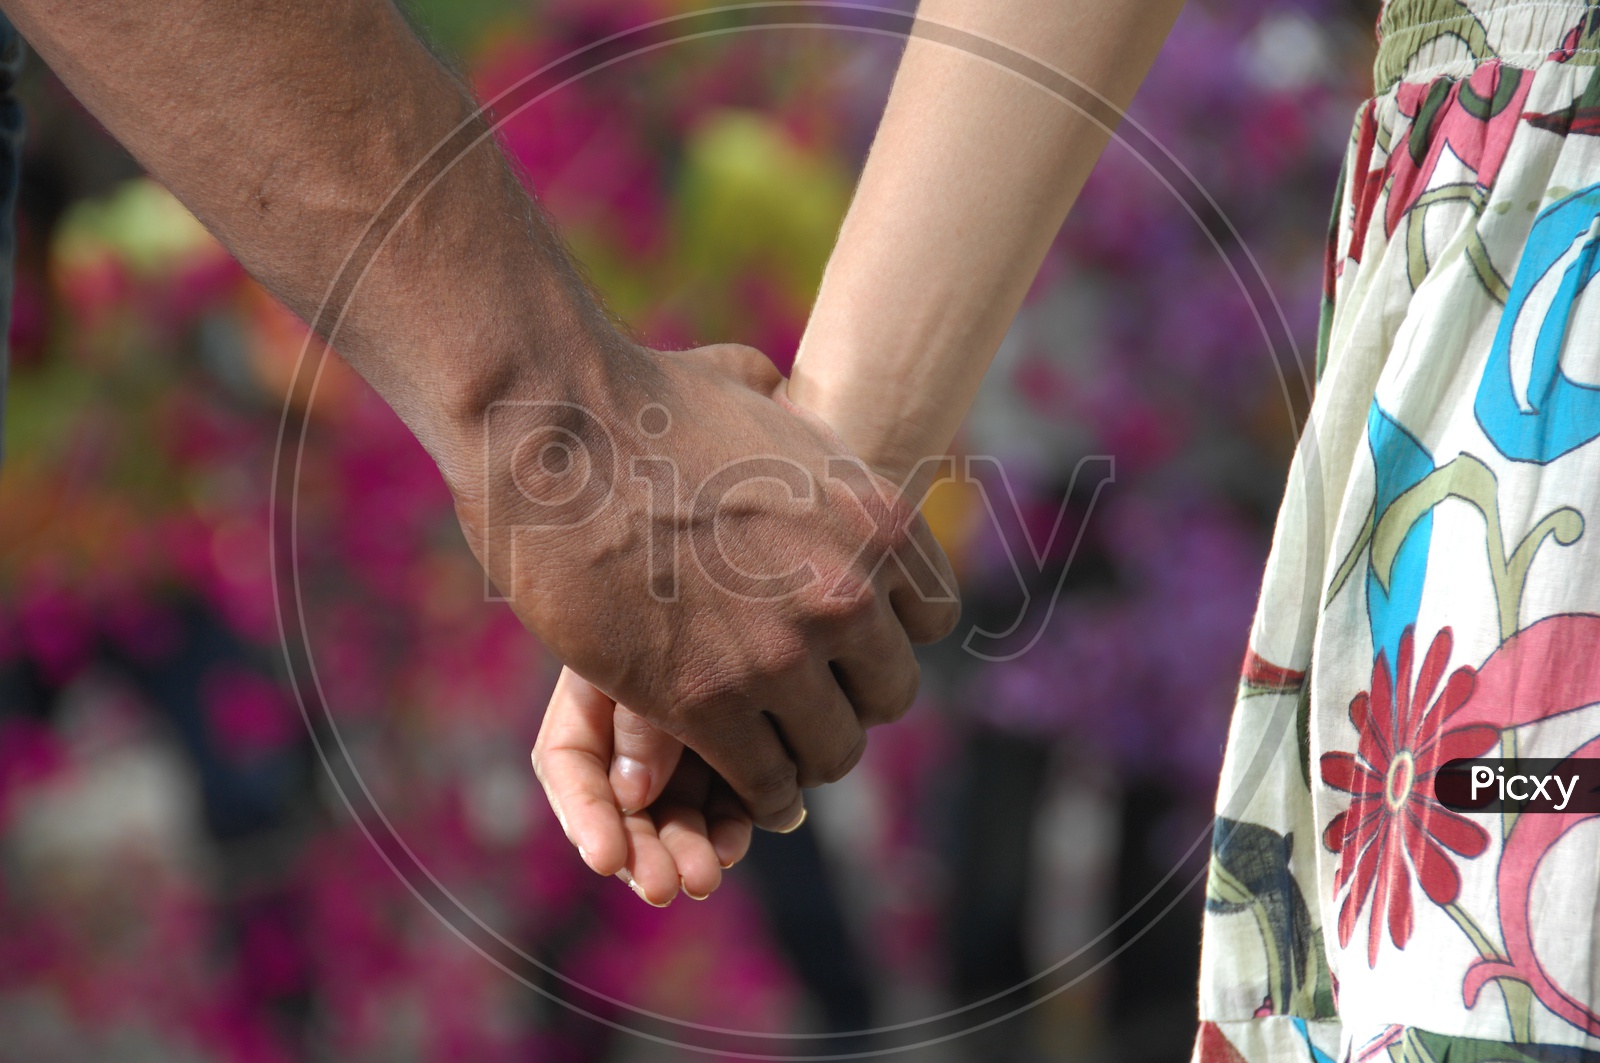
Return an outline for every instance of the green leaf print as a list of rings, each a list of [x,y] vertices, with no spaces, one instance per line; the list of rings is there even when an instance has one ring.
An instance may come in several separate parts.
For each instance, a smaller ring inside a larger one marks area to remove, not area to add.
[[[1528,570],[1542,542],[1549,536],[1563,546],[1574,544],[1584,531],[1584,517],[1575,509],[1562,505],[1538,520],[1510,554],[1506,553],[1498,504],[1498,482],[1492,470],[1477,457],[1464,453],[1423,478],[1393,501],[1371,533],[1371,563],[1380,585],[1387,587],[1395,558],[1411,527],[1445,499],[1453,496],[1470,504],[1484,517],[1488,558],[1498,609],[1502,641],[1518,631],[1520,606]]]
[[[1596,1053],[1573,1046],[1502,1042],[1439,1034],[1411,1027],[1406,1029],[1402,1037],[1387,1048],[1392,1063],[1595,1063]]]
[[[1320,1019],[1335,1017],[1331,985],[1320,932],[1312,926],[1310,913],[1299,885],[1289,867],[1294,835],[1279,833],[1261,825],[1218,817],[1215,823],[1206,897],[1206,910],[1218,914],[1250,914],[1261,935],[1269,980],[1263,992],[1274,1014]]]

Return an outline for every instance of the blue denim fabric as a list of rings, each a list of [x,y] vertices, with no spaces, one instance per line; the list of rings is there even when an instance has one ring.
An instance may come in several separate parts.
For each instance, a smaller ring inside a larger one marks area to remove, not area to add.
[[[25,130],[23,112],[15,91],[25,52],[24,42],[9,21],[0,12],[0,460],[4,452],[4,415],[6,382],[9,360],[9,326],[11,317],[16,239],[15,213],[19,181],[20,159]]]

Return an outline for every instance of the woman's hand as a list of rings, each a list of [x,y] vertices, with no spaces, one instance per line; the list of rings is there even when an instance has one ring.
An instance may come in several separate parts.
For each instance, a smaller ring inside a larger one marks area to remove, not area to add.
[[[533,764],[567,836],[594,872],[621,877],[641,898],[658,907],[670,903],[680,889],[696,899],[705,899],[721,882],[721,871],[745,856],[752,834],[752,820],[737,796],[696,754],[622,707],[569,669],[563,669],[554,691],[533,754]]]

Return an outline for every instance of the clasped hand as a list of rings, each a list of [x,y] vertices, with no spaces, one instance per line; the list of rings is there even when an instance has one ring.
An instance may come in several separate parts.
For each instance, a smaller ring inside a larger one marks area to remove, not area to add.
[[[473,549],[520,619],[565,663],[533,753],[534,767],[570,840],[594,871],[622,876],[650,903],[666,904],[680,889],[703,898],[747,848],[752,826],[792,830],[805,816],[801,789],[840,779],[866,749],[865,727],[898,719],[915,698],[919,675],[911,644],[941,639],[955,625],[957,607],[949,564],[922,519],[889,482],[868,469],[822,421],[783,399],[783,378],[759,352],[732,344],[670,354],[635,350],[592,397],[506,392],[485,408],[485,468],[477,480],[454,485],[458,514]]]

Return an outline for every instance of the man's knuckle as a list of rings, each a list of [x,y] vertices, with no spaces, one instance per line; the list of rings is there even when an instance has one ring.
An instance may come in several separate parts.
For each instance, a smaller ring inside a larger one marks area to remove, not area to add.
[[[753,766],[745,782],[746,796],[761,804],[771,803],[775,799],[786,797],[798,786],[795,766],[787,761],[774,761]]]
[[[914,665],[907,673],[878,691],[870,701],[858,704],[857,709],[863,722],[870,727],[895,722],[904,717],[914,704],[920,681],[919,675]]]
[[[906,670],[903,678],[888,706],[888,717],[891,722],[903,718],[914,705],[920,686],[920,666],[913,661],[910,668]]]
[[[863,731],[855,743],[843,758],[819,773],[814,783],[807,785],[819,785],[835,783],[845,777],[860,761],[866,749],[867,737]]]
[[[825,628],[848,627],[875,614],[881,602],[881,592],[874,581],[864,572],[844,571],[827,580],[819,581],[818,593],[814,595],[809,605],[812,621]]]
[[[756,665],[751,671],[750,682],[772,677],[792,676],[803,670],[813,657],[812,648],[807,639],[795,635],[775,637],[766,642],[758,656]]]
[[[961,613],[960,604],[952,602],[944,604],[938,615],[933,628],[933,635],[930,641],[939,641],[951,635],[959,624]]]
[[[927,644],[937,642],[949,636],[958,625],[961,613],[959,603],[923,600],[915,609],[907,610],[904,624],[908,636],[914,644]]]
[[[721,682],[693,685],[675,697],[672,709],[663,722],[664,728],[668,733],[681,737],[704,732],[726,713],[731,688]]]
[[[874,544],[886,553],[898,553],[911,547],[913,539],[913,528],[915,524],[915,512],[903,503],[897,503],[892,510],[890,519],[878,526],[876,532],[877,542]]]

